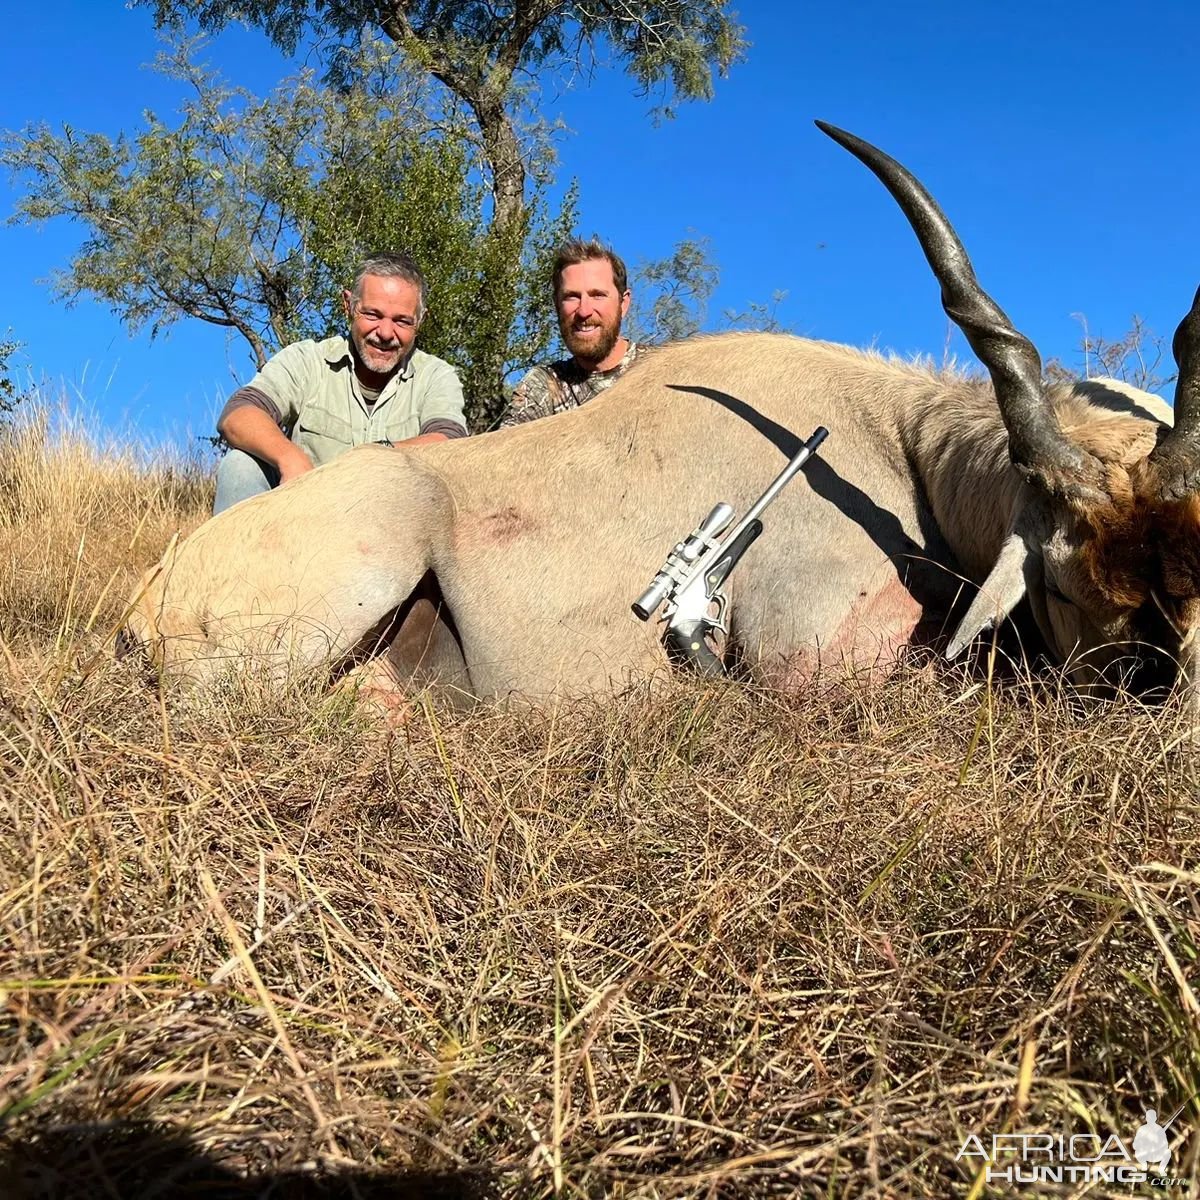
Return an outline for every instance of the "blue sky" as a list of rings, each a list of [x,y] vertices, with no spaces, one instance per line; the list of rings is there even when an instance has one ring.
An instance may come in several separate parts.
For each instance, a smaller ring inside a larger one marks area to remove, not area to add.
[[[706,236],[722,274],[709,319],[786,290],[778,316],[800,334],[941,357],[949,334],[936,289],[909,228],[879,182],[811,124],[817,116],[857,133],[900,159],[926,183],[955,223],[984,285],[1043,353],[1077,364],[1082,313],[1093,332],[1119,337],[1135,312],[1168,339],[1200,283],[1198,237],[1200,93],[1194,83],[1200,11],[1185,2],[1143,6],[1140,15],[1116,3],[852,3],[823,6],[747,0],[739,12],[752,44],[746,60],[717,85],[713,102],[680,106],[676,120],[654,125],[625,74],[601,67],[587,80],[550,82],[543,107],[573,130],[560,140],[559,183],[580,182],[582,231],[607,237],[631,264],[663,256],[687,233]],[[185,321],[157,339],[130,335],[104,307],[85,300],[69,309],[38,281],[66,262],[83,233],[66,222],[0,229],[5,278],[0,327],[26,344],[19,364],[90,405],[103,427],[183,440],[208,430],[227,393],[253,373],[248,353],[218,330]],[[0,128],[15,129],[34,121],[111,133],[139,128],[146,107],[166,118],[178,105],[173,86],[145,68],[158,49],[149,12],[112,0],[61,0],[52,6],[21,5],[6,14]],[[234,28],[215,40],[208,54],[231,81],[264,91],[291,69],[260,35]],[[0,179],[0,214],[11,213],[16,195],[8,178]],[[970,354],[957,336],[950,348]]]

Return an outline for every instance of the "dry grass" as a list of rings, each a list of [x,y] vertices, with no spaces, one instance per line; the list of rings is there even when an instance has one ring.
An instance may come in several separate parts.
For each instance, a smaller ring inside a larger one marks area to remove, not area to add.
[[[531,715],[491,709],[456,716],[426,698],[406,730],[391,733],[315,685],[189,701],[148,690],[130,663],[106,662],[82,678],[72,667],[99,642],[82,621],[119,560],[123,589],[141,564],[126,548],[146,506],[146,558],[197,509],[114,467],[120,501],[84,486],[71,519],[33,493],[2,531],[13,547],[37,520],[45,553],[0,603],[6,625],[41,587],[43,616],[21,625],[28,647],[6,657],[0,728],[0,967],[5,1033],[0,1054],[0,1145],[9,1168],[3,1196],[947,1196],[1000,1194],[955,1154],[964,1136],[1021,1129],[1131,1134],[1146,1103],[1169,1112],[1200,1090],[1196,947],[1199,844],[1194,761],[1176,712],[1115,703],[1081,715],[1049,686],[916,665],[881,688],[817,687],[791,700],[683,680],[663,699],[631,693],[605,704]],[[1183,1140],[1172,1172],[1194,1181],[1200,1135]],[[81,532],[88,536],[72,599],[62,590]],[[1130,1195],[1129,1187],[1099,1185],[1087,1195]]]
[[[157,559],[172,531],[189,532],[212,511],[212,482],[197,461],[166,452],[153,456],[154,466],[145,465],[153,452],[126,444],[100,443],[88,433],[88,419],[67,409],[64,403],[41,398],[18,410],[18,419],[0,428],[0,627],[10,647],[35,650],[114,623],[139,571]]]

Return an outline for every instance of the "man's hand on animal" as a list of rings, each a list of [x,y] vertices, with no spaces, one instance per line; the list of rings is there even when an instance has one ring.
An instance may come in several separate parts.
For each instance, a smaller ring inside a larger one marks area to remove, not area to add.
[[[395,443],[394,446],[399,447],[413,447],[423,445],[432,444],[449,440],[446,434],[434,432],[420,435]]]
[[[224,425],[223,434],[231,445],[274,467],[279,474],[282,484],[312,469],[314,464],[305,452],[283,434],[267,414],[256,408],[246,407],[234,411]]]
[[[295,449],[284,460],[276,464],[280,474],[281,485],[289,482],[314,469],[314,464],[303,451]]]

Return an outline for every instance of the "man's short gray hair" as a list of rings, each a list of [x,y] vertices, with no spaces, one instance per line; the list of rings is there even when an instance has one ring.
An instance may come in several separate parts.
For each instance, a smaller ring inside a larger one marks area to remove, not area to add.
[[[356,273],[351,292],[353,300],[357,303],[361,298],[364,277],[369,276],[390,277],[403,279],[419,289],[418,320],[422,319],[426,310],[427,285],[424,275],[411,257],[403,252],[383,252],[374,254],[363,262]]]

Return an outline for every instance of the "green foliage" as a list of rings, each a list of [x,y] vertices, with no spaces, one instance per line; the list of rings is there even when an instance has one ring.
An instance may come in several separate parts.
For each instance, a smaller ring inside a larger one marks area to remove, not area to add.
[[[320,31],[331,66],[337,68],[347,47],[356,47],[363,27],[377,28],[402,46],[413,60],[454,88],[471,77],[478,81],[498,71],[505,75],[504,93],[514,73],[588,66],[601,53],[619,59],[645,92],[658,88],[681,99],[711,99],[714,67],[721,75],[744,56],[747,43],[727,0],[657,0],[651,3],[604,0],[586,3],[553,0],[512,0],[484,5],[475,0],[394,0],[384,6],[372,0],[141,0],[134,3],[152,9],[159,26],[193,17],[204,30],[217,31],[233,20],[260,27],[285,53],[292,54],[305,37]]]
[[[21,343],[9,336],[0,342],[0,417],[10,414],[24,398],[25,393],[19,389],[12,377],[11,358],[21,349]]]
[[[726,309],[723,314],[723,324],[726,328],[747,331],[772,332],[791,332],[790,327],[779,319],[778,307],[787,297],[787,290],[775,290],[768,302],[751,301],[742,312],[732,309]]]
[[[708,303],[719,282],[719,268],[711,256],[709,238],[693,236],[681,240],[667,257],[640,264],[633,273],[634,302],[626,328],[632,338],[642,343],[656,344],[692,336],[704,326]],[[787,328],[778,318],[777,310],[787,293],[777,290],[768,302],[751,302],[744,311],[723,310],[720,328],[780,332]]]
[[[490,187],[491,198],[476,308],[468,327],[473,348],[463,379],[478,423],[485,425],[503,409],[505,365],[514,361],[501,338],[477,323],[484,318],[496,328],[524,325],[540,329],[542,319],[521,302],[520,264],[530,260],[520,252],[534,236],[533,219],[542,215],[526,193],[527,175],[545,182],[551,154],[545,123],[536,109],[536,85],[545,75],[589,71],[601,55],[619,60],[645,92],[660,88],[666,98],[710,98],[713,69],[725,73],[745,52],[744,34],[724,0],[662,0],[632,4],[624,0],[506,0],[484,5],[475,0],[371,0],[133,0],[153,10],[157,24],[174,28],[189,17],[211,32],[234,20],[260,27],[285,53],[292,53],[308,38],[324,58],[328,79],[344,90],[361,81],[360,42],[365,29],[377,29],[400,49],[412,71],[443,86],[454,114],[466,123],[482,154],[481,174]]]
[[[692,237],[680,241],[668,257],[640,264],[633,273],[634,306],[629,324],[630,335],[642,343],[659,343],[683,338],[698,332],[703,323],[708,301],[719,282],[719,269],[710,256],[708,238]]]
[[[317,83],[309,71],[285,82],[265,100],[228,86],[195,59],[195,43],[184,43],[160,58],[159,68],[187,83],[191,95],[174,127],[148,112],[143,133],[113,138],[41,126],[5,136],[0,158],[28,187],[13,220],[35,222],[66,215],[83,225],[88,235],[68,267],[53,279],[55,290],[68,302],[88,293],[108,303],[130,327],[159,331],[186,316],[229,328],[245,339],[258,366],[287,341],[345,329],[341,295],[364,256],[379,249],[407,249],[421,265],[430,280],[430,309],[420,345],[453,363],[469,378],[478,376],[481,354],[490,349],[489,369],[500,378],[545,354],[555,324],[541,297],[548,245],[572,222],[570,206],[552,217],[536,191],[519,236],[499,242],[488,229],[478,155],[459,121],[433,103],[426,80],[399,68],[394,55],[375,42],[361,49],[356,85],[343,92]],[[513,301],[494,307],[480,282],[498,278],[497,257]],[[521,320],[513,321],[511,307],[520,302]],[[495,392],[478,379],[479,395]]]
[[[340,326],[340,292],[358,259],[372,250],[405,247],[414,254],[431,280],[431,312],[421,336],[424,348],[455,363],[463,377],[472,427],[487,428],[505,407],[505,378],[544,355],[555,323],[545,283],[554,247],[573,227],[574,193],[552,214],[539,191],[548,182],[553,154],[546,121],[536,111],[536,87],[545,73],[590,70],[601,55],[621,62],[645,92],[660,88],[664,100],[710,98],[714,71],[725,73],[747,46],[726,0],[658,0],[649,4],[537,0],[481,5],[471,0],[135,0],[177,35],[189,17],[211,32],[235,20],[260,27],[287,54],[309,38],[326,65],[326,87],[306,71],[263,101],[225,84],[192,61],[190,42],[159,61],[193,90],[180,125],[171,128],[150,113],[144,133],[115,138],[33,127],[0,142],[0,160],[29,185],[15,220],[73,217],[89,231],[84,246],[53,283],[67,301],[88,293],[108,302],[129,325],[158,331],[185,315],[226,327],[245,339],[258,363],[294,337]],[[661,338],[692,332],[715,283],[715,267],[706,277],[703,244],[654,271],[653,325]],[[398,52],[390,56],[366,32],[377,29]]]

